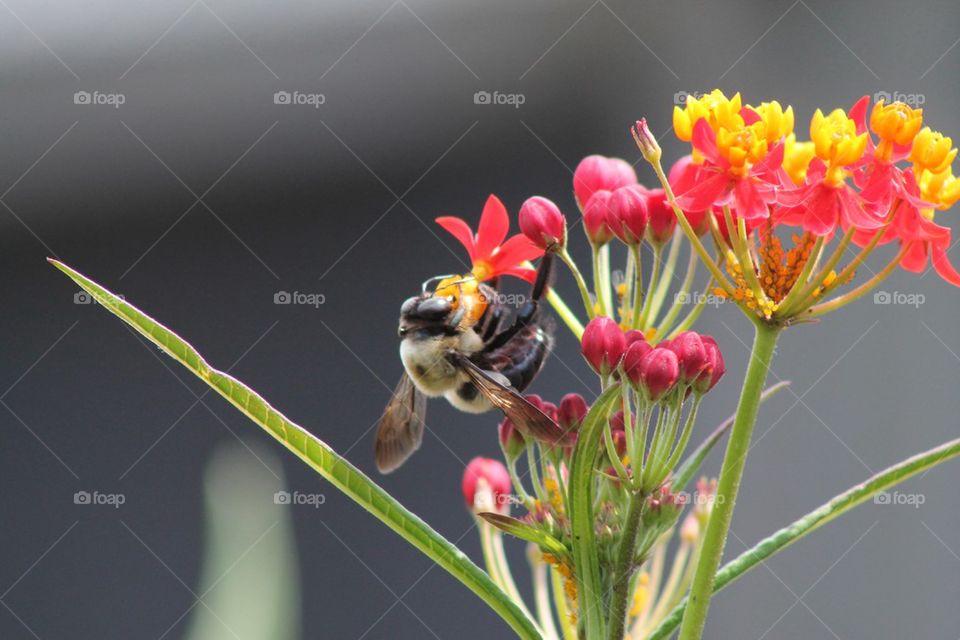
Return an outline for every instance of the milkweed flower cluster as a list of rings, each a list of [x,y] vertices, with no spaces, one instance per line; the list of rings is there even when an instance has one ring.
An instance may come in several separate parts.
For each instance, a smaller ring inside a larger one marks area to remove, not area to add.
[[[691,143],[691,155],[680,160],[667,177],[660,165],[659,148],[640,120],[633,131],[639,147],[657,171],[686,234],[692,238],[703,235],[702,211],[710,211],[707,221],[718,255],[712,259],[700,242],[693,242],[705,260],[721,263],[728,273],[713,265],[718,295],[728,297],[765,320],[787,323],[823,315],[869,292],[898,265],[910,272],[922,272],[930,266],[949,283],[960,286],[960,275],[947,258],[952,230],[935,222],[935,212],[949,209],[960,197],[960,186],[951,167],[957,152],[950,138],[923,125],[923,110],[900,103],[871,102],[866,95],[848,109],[816,110],[809,121],[809,140],[801,140],[794,130],[794,110],[775,101],[744,105],[740,93],[728,98],[721,90],[714,91],[674,108],[673,125],[678,139]],[[877,246],[896,243],[898,249],[889,263],[869,280],[831,299],[829,295],[853,283],[857,270]],[[851,243],[861,249],[846,264],[842,264]],[[781,235],[788,234],[793,246],[785,251]]]
[[[703,480],[687,493],[704,455],[685,454],[694,432],[700,403],[725,375],[724,357],[716,339],[693,329],[709,297],[734,302],[757,325],[757,342],[730,440],[747,444],[778,331],[842,307],[873,289],[898,266],[915,273],[931,267],[949,283],[960,286],[960,276],[948,259],[952,231],[935,221],[935,212],[949,209],[960,197],[960,185],[951,168],[957,153],[951,139],[925,125],[921,109],[862,98],[848,109],[815,110],[806,139],[796,131],[794,109],[773,100],[750,105],[717,89],[673,109],[673,133],[691,149],[664,171],[661,148],[643,119],[632,128],[633,138],[661,184],[645,187],[630,162],[594,154],[578,163],[572,179],[573,202],[580,215],[572,225],[561,204],[536,194],[521,205],[517,222],[522,233],[507,239],[507,211],[493,195],[486,205],[476,234],[458,217],[437,220],[468,249],[478,281],[510,274],[533,282],[532,259],[555,255],[567,266],[582,298],[585,322],[551,291],[548,296],[559,316],[580,340],[581,355],[598,380],[600,396],[592,402],[572,392],[555,403],[533,394],[525,398],[564,435],[553,442],[534,441],[506,418],[498,427],[504,463],[478,458],[464,472],[464,497],[479,527],[489,575],[527,613],[501,546],[503,532],[527,541],[537,606],[535,618],[545,638],[558,639],[604,631],[606,637],[642,638],[654,631],[690,587],[707,601],[726,533],[736,489],[724,484],[742,473],[742,454],[725,463],[720,482]],[[569,252],[575,227],[581,228],[592,257],[590,284]],[[888,265],[860,283],[856,272],[879,246],[896,246]],[[707,528],[714,504],[726,513],[718,534]],[[695,288],[698,265],[708,268],[707,285]],[[623,270],[610,270],[616,256],[623,256]],[[707,452],[719,436],[704,441]]]

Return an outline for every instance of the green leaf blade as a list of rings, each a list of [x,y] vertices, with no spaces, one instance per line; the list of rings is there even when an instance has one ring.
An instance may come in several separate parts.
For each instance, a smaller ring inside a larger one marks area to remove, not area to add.
[[[715,576],[713,591],[717,592],[778,552],[881,492],[960,454],[960,439],[955,439],[895,464],[845,491],[792,523],[769,536],[722,567]],[[663,640],[669,637],[681,622],[687,601],[685,597],[664,619],[647,640]]]
[[[125,322],[201,379],[249,418],[340,490],[459,580],[500,615],[520,637],[529,640],[541,640],[536,626],[485,573],[462,552],[417,516],[410,512],[352,464],[319,439],[288,419],[248,386],[235,378],[210,366],[192,346],[175,333],[118,296],[61,262],[50,259],[51,263],[94,297],[99,304]]]

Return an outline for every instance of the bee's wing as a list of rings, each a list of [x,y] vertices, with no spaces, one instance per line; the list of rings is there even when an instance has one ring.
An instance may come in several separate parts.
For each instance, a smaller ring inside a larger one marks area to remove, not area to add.
[[[481,394],[494,406],[502,411],[524,435],[551,445],[561,443],[566,436],[557,423],[526,399],[512,387],[506,377],[496,372],[483,370],[463,354],[453,354],[456,363],[469,377],[471,381]]]
[[[384,474],[392,472],[403,464],[421,445],[425,426],[426,398],[418,390],[409,376],[405,372],[399,381],[378,425],[375,444],[375,459],[378,470]]]

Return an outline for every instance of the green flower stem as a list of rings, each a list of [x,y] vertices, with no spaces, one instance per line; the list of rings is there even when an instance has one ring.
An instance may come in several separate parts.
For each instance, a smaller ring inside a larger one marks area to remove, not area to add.
[[[654,323],[662,308],[662,306],[670,287],[671,281],[674,277],[682,243],[683,235],[675,232],[671,241],[666,261],[663,270],[663,274],[659,281],[654,295],[649,314],[647,319],[650,324]]]
[[[716,502],[708,522],[690,593],[690,603],[685,614],[678,640],[700,640],[703,631],[713,589],[714,576],[721,560],[733,513],[763,388],[780,330],[779,326],[757,323],[750,361],[745,377],[736,415],[721,469]]]
[[[807,281],[798,277],[797,282],[780,305],[778,316],[783,317],[785,313],[785,304],[802,310],[812,302],[810,298],[819,286],[824,282],[826,278],[835,268],[845,253],[847,248],[852,240],[856,229],[851,227],[845,234],[822,269],[812,278]],[[790,299],[799,286],[800,290],[792,302]]]
[[[569,307],[555,291],[553,288],[549,288],[546,294],[546,298],[557,314],[572,332],[580,341],[584,330],[584,326]]]
[[[911,247],[913,243],[907,243],[889,263],[880,271],[868,280],[856,288],[829,301],[811,307],[808,312],[802,315],[803,318],[815,318],[840,308],[861,297],[872,290],[881,282],[888,277],[899,264],[901,260]]]
[[[630,255],[633,256],[633,262],[635,266],[635,273],[634,284],[632,292],[632,311],[630,319],[630,326],[633,328],[639,328],[640,324],[642,304],[644,296],[641,250],[640,244],[630,245]]]
[[[699,300],[694,307],[680,323],[677,327],[672,330],[667,336],[661,336],[660,339],[667,338],[671,338],[684,331],[690,329],[699,317],[706,305],[707,297],[711,293],[711,288],[714,283],[713,277],[707,283]]]
[[[544,631],[544,640],[559,640],[559,635],[553,619],[553,613],[551,609],[549,592],[550,588],[547,577],[548,566],[539,558],[540,551],[534,546],[537,558],[531,561],[532,580],[537,618],[540,626]]]
[[[605,294],[607,299],[610,304],[610,310],[612,311],[614,297],[612,297],[612,287],[610,263],[610,245],[609,243],[600,248],[599,252],[601,281],[601,287]]]
[[[662,336],[672,327],[684,305],[692,301],[690,297],[693,283],[695,279],[698,257],[694,251],[691,251],[689,256],[686,273],[683,281],[679,289],[675,295],[674,301],[661,322],[657,327],[656,336]],[[655,317],[659,311],[659,307],[653,314]]]
[[[591,243],[593,263],[593,273],[594,289],[597,299],[597,303],[600,307],[602,314],[612,318],[612,305],[609,289],[604,287],[603,282],[603,270],[601,248]]]
[[[568,267],[575,279],[585,308],[587,312],[588,318],[593,319],[596,315],[593,302],[591,298],[590,293],[582,274],[565,248],[562,248],[557,255]]]
[[[503,533],[488,523],[485,523],[487,527],[493,529],[491,536],[491,548],[494,555],[495,562],[498,568],[503,589],[508,595],[528,616],[532,618],[529,611],[526,607],[513,578],[506,556],[503,544]]]
[[[528,509],[533,507],[533,500],[526,492],[521,480],[516,471],[516,459],[508,460],[506,466],[514,488],[518,498],[528,507]]]
[[[608,419],[605,426],[604,437],[603,439],[607,455],[610,459],[612,465],[620,481],[626,485],[632,486],[632,481],[617,453],[615,444],[612,435],[612,427]]]
[[[630,497],[626,515],[623,524],[613,573],[612,592],[610,603],[609,628],[608,640],[622,640],[624,636],[629,588],[635,567],[635,555],[636,541],[640,525],[641,516],[645,502],[643,493],[633,493]]]
[[[820,527],[839,517],[878,494],[932,468],[937,465],[960,455],[960,439],[955,439],[911,457],[893,465],[845,491],[806,515],[774,533],[726,564],[716,575],[713,587],[714,592],[720,591],[750,570],[758,566],[769,558]],[[679,624],[689,603],[684,599],[663,621],[646,640],[666,640]]]
[[[658,245],[654,247],[654,261],[649,281],[639,322],[638,327],[646,327],[650,313],[650,310],[653,299],[653,295],[660,282],[662,265],[662,247]]]
[[[692,433],[692,429],[695,423],[698,410],[702,397],[700,394],[695,394],[693,402],[682,432],[678,442],[666,465],[667,471],[672,472],[687,446]]]

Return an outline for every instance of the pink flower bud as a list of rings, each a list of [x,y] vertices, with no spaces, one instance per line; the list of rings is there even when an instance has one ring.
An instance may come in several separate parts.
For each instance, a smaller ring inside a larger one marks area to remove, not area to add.
[[[644,356],[640,364],[640,372],[641,386],[651,400],[658,401],[674,389],[679,377],[679,361],[676,354],[672,350],[660,347],[655,347]]]
[[[675,196],[684,194],[698,184],[700,180],[699,176],[702,166],[695,163],[690,154],[682,157],[671,167],[668,178],[669,183]],[[683,210],[694,232],[699,236],[703,236],[710,228],[708,214],[712,213],[711,209],[696,211]]]
[[[509,505],[508,499],[511,493],[512,486],[508,471],[502,463],[493,459],[477,457],[470,461],[465,469],[462,482],[463,495],[468,508],[472,511],[488,511],[507,512]]]
[[[641,378],[642,364],[644,357],[654,348],[642,339],[631,342],[625,351],[622,363],[624,373],[631,384],[637,389],[641,384]]]
[[[656,245],[662,245],[671,239],[677,226],[676,215],[672,207],[667,201],[663,189],[655,189],[647,192],[647,200],[649,220],[648,235],[651,242]]]
[[[514,460],[522,454],[526,447],[526,442],[523,436],[513,423],[509,418],[505,418],[499,423],[498,432],[500,444],[505,456],[508,461]]]
[[[617,323],[608,317],[604,316],[598,316],[589,322],[583,333],[581,345],[581,352],[592,368],[599,374],[604,376],[608,375],[616,368],[625,349],[625,338]]]
[[[574,191],[579,204],[582,209],[596,191],[601,190],[612,191],[622,186],[637,183],[637,178],[634,169],[628,162],[618,158],[610,158],[599,155],[592,155],[584,158],[578,165],[574,174]]]
[[[693,383],[695,392],[701,394],[707,392],[715,386],[725,373],[725,365],[722,354],[715,340],[710,336],[701,336],[701,338],[709,364],[697,378]]]
[[[625,343],[627,347],[628,347],[635,342],[639,341],[646,342],[646,338],[645,333],[641,331],[636,329],[632,329],[624,333],[625,339]]]
[[[539,248],[546,250],[556,250],[563,247],[566,241],[566,220],[556,204],[544,197],[535,196],[526,200],[520,208],[519,217],[519,226],[524,235]]]
[[[592,195],[583,208],[583,221],[585,232],[590,242],[596,246],[603,246],[611,240],[614,235],[608,224],[607,219],[609,204],[612,192],[605,190],[598,190]]]
[[[557,413],[557,421],[562,430],[567,433],[576,432],[579,428],[589,409],[588,405],[582,396],[576,393],[568,393],[560,401]]]
[[[542,397],[536,394],[528,394],[524,396],[528,401],[542,411],[546,415],[556,422],[558,410],[557,406],[553,403],[542,399]]]
[[[649,219],[647,190],[639,185],[628,185],[615,190],[609,200],[607,220],[610,229],[620,240],[629,245],[637,245],[642,241]]]
[[[641,118],[640,120],[636,121],[635,126],[631,128],[631,132],[637,145],[645,159],[654,165],[660,162],[661,154],[661,149],[655,137],[649,127],[645,118]]]
[[[680,382],[684,384],[692,384],[703,372],[710,363],[707,353],[700,335],[693,331],[685,331],[676,336],[667,347],[677,354],[679,362]]]

